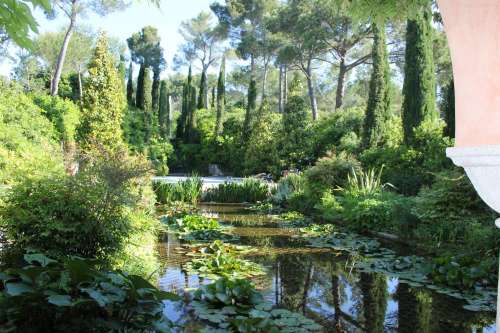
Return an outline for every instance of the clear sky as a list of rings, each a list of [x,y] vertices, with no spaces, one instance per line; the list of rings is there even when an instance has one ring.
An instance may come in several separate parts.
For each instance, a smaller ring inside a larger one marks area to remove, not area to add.
[[[164,49],[168,67],[167,72],[171,71],[172,59],[179,45],[182,41],[182,37],[178,34],[178,29],[181,22],[192,18],[202,11],[210,11],[209,5],[214,0],[162,0],[160,9],[144,1],[136,1],[128,8],[124,11],[112,13],[104,17],[100,17],[96,15],[90,15],[84,18],[80,18],[79,22],[92,27],[96,31],[103,30],[107,32],[109,36],[114,36],[126,43],[126,39],[143,27],[149,25],[156,27],[159,31],[162,41],[162,46]],[[40,32],[53,31],[57,31],[68,24],[68,19],[63,15],[59,15],[55,20],[47,20],[41,11],[36,11],[35,15],[39,24],[39,28]],[[0,75],[9,75],[12,67],[12,63],[8,61],[4,61],[0,66]]]

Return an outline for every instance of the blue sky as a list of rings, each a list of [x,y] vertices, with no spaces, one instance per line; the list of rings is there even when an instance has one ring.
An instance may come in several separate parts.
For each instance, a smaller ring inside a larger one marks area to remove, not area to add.
[[[162,0],[160,9],[144,1],[136,1],[128,8],[124,11],[112,13],[104,17],[100,17],[93,14],[83,18],[81,16],[79,22],[92,27],[96,31],[103,30],[107,32],[109,36],[117,37],[125,43],[126,39],[146,25],[151,25],[158,28],[162,41],[162,46],[165,51],[165,57],[168,63],[167,72],[171,71],[172,59],[182,39],[178,32],[180,23],[193,17],[202,11],[210,11],[209,5],[214,0]],[[68,21],[66,17],[62,15],[53,20],[47,20],[42,12],[37,11],[35,15],[39,24],[39,32],[56,31],[66,26]],[[0,75],[9,75],[12,65],[9,61],[0,64]]]

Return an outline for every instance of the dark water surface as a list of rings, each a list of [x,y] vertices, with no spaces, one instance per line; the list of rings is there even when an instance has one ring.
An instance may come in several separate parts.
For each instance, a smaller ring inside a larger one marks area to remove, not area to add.
[[[291,228],[280,228],[275,219],[265,215],[243,213],[240,206],[202,206],[204,213],[216,217],[225,224],[233,226],[231,233],[240,236],[240,244],[254,246],[259,250],[245,258],[263,265],[267,270],[267,276],[257,278],[254,282],[263,292],[267,300],[287,309],[302,313],[324,327],[324,332],[353,332],[446,333],[495,332],[494,313],[478,313],[464,310],[462,301],[424,288],[414,288],[405,283],[400,283],[397,278],[378,273],[358,272],[353,266],[357,258],[328,249],[311,248],[306,246],[306,242],[296,237],[297,231]],[[183,265],[191,259],[175,250],[183,244],[173,235],[166,235],[163,242],[159,244],[158,249],[164,272],[159,281],[160,287],[165,290],[181,292],[186,289],[196,288],[201,284],[211,282],[195,275],[189,275],[184,272]],[[166,309],[167,316],[173,320],[182,320],[185,316],[183,305],[168,303]]]

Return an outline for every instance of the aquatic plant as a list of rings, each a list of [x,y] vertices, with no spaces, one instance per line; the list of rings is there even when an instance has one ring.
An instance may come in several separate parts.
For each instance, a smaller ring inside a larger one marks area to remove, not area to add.
[[[331,224],[313,224],[311,225],[306,227],[300,228],[300,232],[306,234],[310,236],[330,235],[338,231],[338,229],[335,225]]]
[[[267,184],[260,180],[252,178],[246,178],[240,183],[232,183],[226,182],[215,188],[208,189],[205,194],[204,201],[208,202],[229,203],[254,203],[266,200],[269,195],[269,189]]]
[[[139,276],[126,274],[119,271],[105,271],[96,269],[93,261],[74,257],[58,261],[38,253],[24,254],[24,259],[28,264],[21,268],[9,268],[0,273],[0,324],[5,331],[30,332],[35,326],[37,331],[54,332],[127,331],[145,331],[170,332],[171,324],[163,315],[163,300],[178,300],[178,295],[161,291]]]
[[[319,332],[322,328],[312,320],[301,315],[284,309],[274,309],[272,304],[265,301],[261,293],[256,290],[252,283],[245,279],[236,279],[220,278],[214,283],[200,287],[194,294],[194,299],[190,304],[196,318],[211,326],[202,332],[213,332],[218,328],[217,332],[238,332],[242,333],[253,332],[269,333],[288,332]]]
[[[214,280],[220,277],[242,278],[246,278],[265,274],[263,267],[250,261],[238,258],[242,251],[241,251],[236,247],[226,244],[219,240],[218,240],[205,247],[201,248],[198,254],[199,258],[195,258],[186,265],[186,270],[190,273],[197,274],[200,276],[209,278]]]
[[[177,183],[172,184],[159,181],[153,183],[153,188],[155,192],[158,203],[164,204],[168,204],[173,203],[177,201],[188,203],[195,205],[200,200],[202,193],[203,182],[201,178],[197,175],[193,175],[185,180]]]

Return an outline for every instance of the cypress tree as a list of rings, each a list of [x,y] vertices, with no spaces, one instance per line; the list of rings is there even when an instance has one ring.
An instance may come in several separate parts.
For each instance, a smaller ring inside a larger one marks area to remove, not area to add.
[[[446,125],[444,132],[445,135],[451,138],[455,138],[455,98],[454,79],[452,78],[450,82],[444,89],[444,95],[442,105],[443,118],[444,118]]]
[[[249,85],[248,94],[248,98],[247,107],[245,115],[243,131],[243,139],[245,143],[250,136],[251,129],[253,117],[255,112],[256,104],[257,93],[256,82],[254,78],[252,78]]]
[[[183,84],[182,92],[181,113],[177,121],[176,137],[179,141],[180,140],[184,138],[185,126],[187,117],[188,101],[188,89],[187,82]]]
[[[206,100],[208,91],[207,93],[206,89],[207,85],[207,80],[206,73],[204,70],[201,75],[199,91],[197,109],[207,108],[208,106],[208,101]]]
[[[144,79],[145,65],[141,63],[137,80],[136,95],[136,107],[144,110]]]
[[[216,99],[215,95],[216,87],[214,86],[212,87],[211,100],[211,109],[214,109],[215,107],[215,97]]]
[[[185,142],[194,143],[195,139],[194,137],[195,121],[195,112],[197,109],[197,92],[195,86],[191,85],[188,92],[188,108],[186,125],[185,134]]]
[[[378,146],[383,143],[384,137],[384,126],[389,119],[390,115],[390,77],[388,57],[386,43],[385,24],[378,25],[375,23],[373,24],[374,40],[372,55],[373,67],[370,81],[368,102],[364,124],[363,133],[363,145],[366,147],[373,147]]]
[[[167,87],[167,81],[162,80],[160,86],[159,109],[158,115],[158,119],[160,130],[160,137],[166,140],[169,138],[170,127],[169,118],[170,108],[169,103],[169,99]]]
[[[217,138],[221,131],[222,127],[222,119],[225,109],[225,58],[223,58],[221,65],[217,85],[217,101],[216,120],[214,137]],[[212,92],[212,105],[215,96],[214,90],[215,92],[215,86]]]
[[[133,105],[134,103],[134,96],[133,77],[133,68],[132,63],[131,61],[129,67],[128,72],[127,91],[127,102],[130,104],[128,105]]]
[[[105,35],[101,34],[99,38],[92,58],[88,66],[88,71],[89,75],[85,81],[85,94],[83,100],[83,110],[80,123],[78,130],[78,135],[84,149],[91,149],[90,143],[95,142],[109,148],[114,148],[118,146],[122,143],[122,131],[121,129],[123,114],[126,104],[125,96],[123,90],[123,84],[120,84],[120,78],[112,56],[109,51],[107,39]]]
[[[433,60],[433,51],[432,47],[433,33],[431,22],[432,15],[430,2],[424,10],[417,13],[416,17],[407,21],[405,63],[405,75],[403,87],[403,100],[402,117],[405,143],[411,145],[413,141],[413,130],[417,127],[425,120],[431,119],[437,116],[436,108],[435,81],[435,70]]]
[[[153,112],[157,112],[159,103],[159,99],[160,81],[160,70],[156,68],[153,72],[152,93],[151,91],[152,97],[152,110]]]
[[[145,143],[149,143],[151,138],[153,134],[153,120],[152,97],[152,89],[151,72],[150,68],[146,68],[144,72],[144,78],[143,82],[144,102],[143,108],[144,114],[144,133]]]

